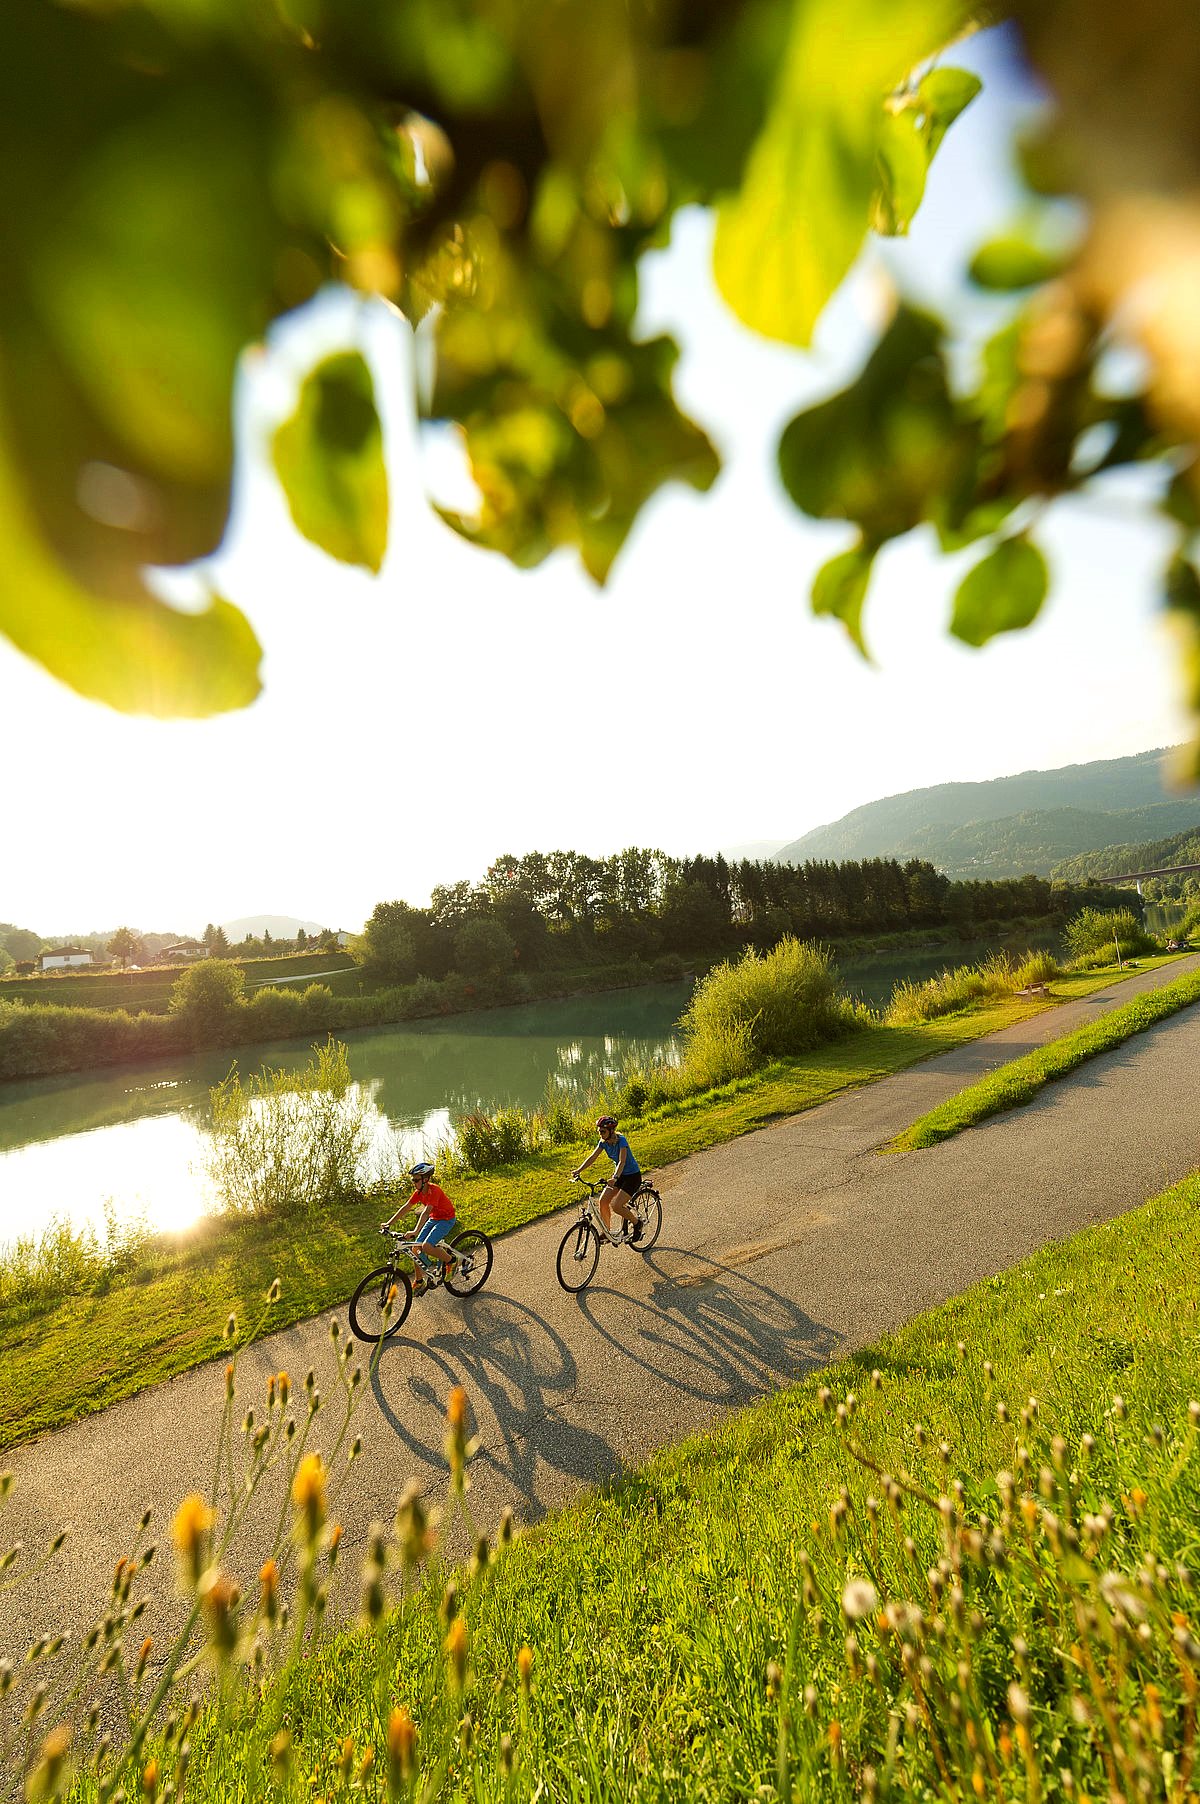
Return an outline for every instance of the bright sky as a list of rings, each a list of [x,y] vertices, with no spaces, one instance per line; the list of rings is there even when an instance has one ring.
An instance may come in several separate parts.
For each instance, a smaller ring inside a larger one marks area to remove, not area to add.
[[[338,566],[298,538],[259,451],[247,456],[218,580],[249,615],[266,649],[264,697],[250,710],[208,722],[166,724],[124,718],[74,696],[0,641],[0,746],[8,796],[0,875],[0,917],[52,935],[117,926],[196,932],[207,922],[269,911],[356,929],[379,898],[427,901],[432,884],[479,876],[497,853],[566,847],[601,855],[635,843],[681,853],[795,836],[881,794],[1141,751],[1186,737],[1155,592],[1162,532],[1139,516],[1137,485],[1114,483],[1102,502],[1061,504],[1037,531],[1053,567],[1053,598],[1037,628],[974,653],[946,636],[950,599],[967,560],[940,558],[926,534],[912,535],[880,559],[865,618],[875,665],[864,665],[837,623],[813,620],[806,601],[812,572],[848,538],[845,528],[806,523],[782,496],[773,461],[780,429],[801,405],[852,377],[877,327],[889,268],[918,299],[962,302],[952,272],[1014,209],[1007,157],[1014,123],[1030,104],[993,33],[954,52],[985,74],[985,92],[948,136],[911,238],[869,250],[825,315],[811,356],[753,338],[725,311],[708,274],[711,223],[699,212],[679,219],[670,249],[646,263],[642,319],[647,333],[671,330],[683,345],[676,394],[722,448],[726,470],[709,496],[671,488],[648,507],[605,590],[595,590],[567,554],[525,573],[460,541],[425,505],[406,405],[407,330],[382,308],[365,317],[340,298],[283,332],[248,367],[239,405],[252,446],[289,410],[293,381],[320,351],[359,330],[386,393],[392,496],[391,550],[377,582]],[[443,485],[459,479],[446,444],[424,447],[425,478]],[[994,304],[974,303],[978,329],[997,320]]]

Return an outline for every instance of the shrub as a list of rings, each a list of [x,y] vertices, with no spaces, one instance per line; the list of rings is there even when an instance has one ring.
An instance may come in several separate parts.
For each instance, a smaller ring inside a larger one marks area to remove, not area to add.
[[[514,1163],[535,1149],[535,1136],[531,1118],[515,1107],[508,1107],[497,1112],[492,1119],[493,1132],[499,1163],[504,1164]]]
[[[356,1194],[364,1174],[369,1141],[369,1101],[352,1081],[345,1044],[330,1040],[302,1070],[266,1070],[243,1083],[235,1069],[212,1092],[212,1142],[206,1163],[222,1209],[237,1214],[268,1216],[295,1210],[308,1210]]]
[[[685,974],[685,968],[682,956],[676,952],[669,952],[654,958],[651,968],[656,980],[665,982],[682,980]]]
[[[1020,985],[1018,978],[1025,966],[1016,968],[1007,954],[1000,953],[992,956],[979,965],[958,967],[920,983],[904,981],[896,985],[883,1018],[891,1025],[904,1025],[932,1019],[955,1012],[976,1002],[1009,994]]]
[[[542,1128],[546,1143],[553,1147],[572,1143],[581,1137],[577,1116],[566,1093],[552,1083],[548,1087],[546,1100],[540,1113]]]
[[[1155,944],[1132,911],[1128,909],[1105,911],[1088,908],[1083,910],[1066,924],[1063,935],[1076,962],[1097,962],[1098,955],[1105,955],[1098,962],[1114,962],[1118,946],[1122,958],[1138,956],[1155,950]]]
[[[764,955],[750,949],[738,962],[718,964],[698,985],[680,1023],[685,1047],[683,1065],[689,1075],[728,1068],[730,1075],[769,1058],[799,1053],[849,1032],[859,1018],[846,997],[839,992],[830,954],[822,946],[788,937]]]
[[[255,991],[245,1006],[247,1023],[255,1038],[284,1038],[297,1036],[303,1032],[305,1021],[303,998],[295,989],[283,989],[267,986]]]
[[[1019,989],[1027,989],[1037,984],[1046,984],[1061,975],[1061,967],[1054,955],[1047,951],[1027,952],[1025,959],[1017,968],[1014,974],[1014,988]]]
[[[169,1006],[171,1013],[180,1017],[186,1024],[190,1034],[198,1042],[217,1043],[223,1038],[244,998],[245,980],[241,969],[230,960],[206,959],[182,972],[172,988]]]

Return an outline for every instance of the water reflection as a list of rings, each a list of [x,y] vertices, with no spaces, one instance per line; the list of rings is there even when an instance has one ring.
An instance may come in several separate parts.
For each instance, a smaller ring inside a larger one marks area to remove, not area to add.
[[[204,1173],[210,1116],[209,1090],[229,1072],[233,1054],[218,1052],[196,1056],[166,1071],[162,1065],[0,1085],[0,1242],[38,1231],[55,1215],[103,1229],[106,1201],[122,1221],[142,1215],[155,1227],[185,1228],[209,1207],[211,1195]],[[621,1067],[627,1058],[673,1060],[677,1049],[670,1030],[687,1000],[687,986],[675,984],[345,1035],[352,1074],[372,1104],[372,1148],[377,1160],[415,1157],[449,1138],[452,1116],[477,1108],[536,1107],[551,1080],[577,1091]],[[308,1059],[307,1041],[241,1053],[241,1070],[299,1067]]]

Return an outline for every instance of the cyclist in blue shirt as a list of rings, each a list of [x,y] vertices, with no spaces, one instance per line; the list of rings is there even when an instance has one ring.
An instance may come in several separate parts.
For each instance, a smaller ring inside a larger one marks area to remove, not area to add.
[[[642,1235],[642,1224],[627,1206],[625,1199],[634,1195],[642,1182],[642,1173],[625,1135],[617,1133],[617,1119],[605,1114],[596,1123],[600,1137],[598,1145],[572,1174],[576,1178],[603,1153],[607,1154],[614,1166],[611,1178],[598,1199],[601,1220],[611,1243],[618,1244],[624,1239],[635,1245]],[[626,1236],[612,1232],[610,1209],[615,1209],[626,1225]]]

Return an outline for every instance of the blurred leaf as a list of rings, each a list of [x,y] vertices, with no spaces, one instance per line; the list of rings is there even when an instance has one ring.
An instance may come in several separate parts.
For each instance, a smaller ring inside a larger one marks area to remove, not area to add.
[[[1163,510],[1189,533],[1200,531],[1200,466],[1194,458],[1189,464],[1175,473],[1168,488]]]
[[[818,571],[814,579],[811,595],[811,604],[814,615],[836,617],[842,621],[856,647],[865,658],[867,652],[862,630],[862,614],[874,558],[874,550],[860,543],[830,560]]]
[[[992,239],[976,252],[969,266],[969,277],[976,285],[985,289],[1004,292],[1037,286],[1060,275],[1070,260],[1070,252],[1043,247],[1030,238],[1015,232]]]
[[[937,511],[942,494],[974,446],[969,429],[959,422],[949,393],[941,352],[941,328],[935,320],[910,308],[900,308],[854,385],[793,419],[780,439],[780,472],[789,496],[801,510],[816,517],[856,520],[866,540],[876,544],[909,530]]]
[[[1037,616],[1047,593],[1048,582],[1047,566],[1041,552],[1022,535],[1002,541],[965,576],[957,591],[950,631],[966,643],[979,648],[997,634],[1029,626]]]
[[[379,572],[386,549],[388,532],[388,492],[381,431],[371,373],[361,353],[345,352],[326,357],[303,381],[296,411],[275,433],[272,450],[274,465],[286,494],[293,521],[304,536],[335,558]]]
[[[144,591],[137,597],[105,598],[86,592],[55,562],[41,540],[14,475],[0,447],[0,540],[6,548],[0,581],[0,629],[17,648],[82,695],[135,715],[200,717],[248,705],[259,693],[260,647],[248,622],[237,609],[217,597],[200,613],[179,612]]]
[[[807,0],[795,10],[793,30],[766,123],[752,151],[739,195],[719,208],[713,267],[720,290],[739,318],[759,332],[796,344],[808,344],[818,315],[853,263],[868,229],[886,97],[921,59],[935,52],[965,17],[967,7],[952,0]]]
[[[872,222],[877,230],[889,236],[905,234],[923,198],[929,166],[948,129],[981,89],[981,81],[968,71],[953,68],[939,68],[929,72],[913,92],[896,101],[889,102],[882,121],[879,149],[879,185]]]

